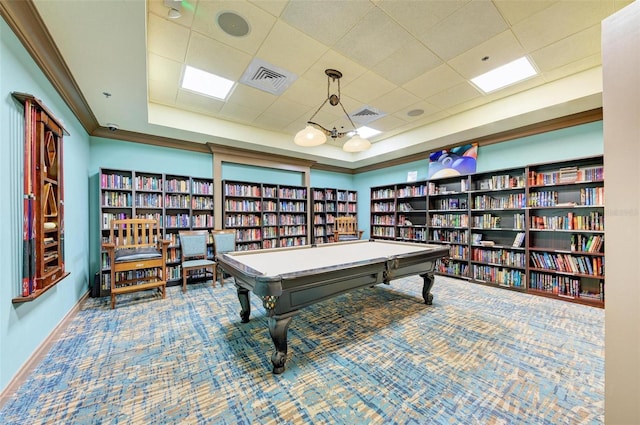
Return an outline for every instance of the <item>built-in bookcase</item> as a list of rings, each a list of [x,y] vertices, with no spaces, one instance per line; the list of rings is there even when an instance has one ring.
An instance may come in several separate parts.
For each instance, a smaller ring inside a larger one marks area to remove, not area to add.
[[[102,168],[99,175],[100,213],[100,227],[101,243],[108,239],[111,219],[150,218],[158,220],[162,231],[163,238],[171,242],[167,251],[167,266],[166,273],[168,286],[180,284],[182,276],[179,234],[180,230],[211,230],[214,226],[213,179],[169,174],[129,170],[123,170]],[[110,292],[110,269],[109,256],[101,249],[100,296],[107,296]],[[210,236],[208,249],[210,258],[213,258],[213,242]]]
[[[266,248],[306,245],[309,240],[309,205],[307,188],[300,186],[280,185],[226,180],[222,182],[222,189],[224,206],[223,215],[223,223],[225,228],[236,230],[236,250],[254,250]]]
[[[371,188],[371,236],[378,238],[413,241],[449,245],[449,259],[438,263],[437,270],[440,274],[467,279],[475,283],[501,287],[600,307],[604,306],[605,287],[604,270],[604,177],[602,156],[533,165],[519,168],[498,170],[470,175],[376,187]]]
[[[320,244],[334,242],[334,221],[336,217],[345,216],[357,216],[357,191],[334,188],[316,188],[311,188],[313,215],[312,221],[313,233],[313,244]]]

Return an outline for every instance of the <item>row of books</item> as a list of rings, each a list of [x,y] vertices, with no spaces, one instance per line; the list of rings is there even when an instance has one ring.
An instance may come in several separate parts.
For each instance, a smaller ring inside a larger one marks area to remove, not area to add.
[[[492,249],[472,248],[472,261],[496,264],[507,266],[525,268],[527,259],[524,252],[514,251],[502,249]]]
[[[524,193],[516,193],[505,196],[496,197],[485,195],[473,197],[472,202],[473,209],[503,209],[524,208],[526,205],[526,198]]]
[[[526,287],[526,274],[520,271],[501,267],[476,265],[472,265],[472,278],[478,280],[501,285],[513,287]]]
[[[468,276],[469,272],[468,264],[451,261],[445,262],[438,260],[435,267],[435,270],[440,273],[459,276],[464,277]]]
[[[425,229],[419,228],[400,228],[399,231],[399,238],[404,240],[415,241],[425,242],[428,238],[428,234]]]
[[[393,227],[389,227],[373,226],[371,232],[371,236],[373,237],[386,238],[394,238],[396,237],[395,230]]]
[[[487,179],[479,180],[475,183],[476,185],[476,190],[498,190],[507,189],[524,188],[525,184],[524,176],[522,175],[513,176],[506,174],[508,175],[496,175],[491,177]]]
[[[531,252],[531,260],[533,267],[542,269],[575,274],[581,274],[601,277],[604,276],[604,269],[603,267],[604,261],[603,257],[589,257],[566,254],[541,252]]]
[[[261,187],[257,185],[239,184],[230,184],[226,183],[224,188],[226,196],[251,197],[261,197]]]
[[[398,188],[396,192],[398,198],[405,197],[412,197],[425,196],[427,193],[427,189],[425,185],[419,186],[407,186],[403,188]]]
[[[447,242],[451,242],[461,244],[467,244],[469,240],[468,233],[467,231],[453,230],[445,230],[435,229],[431,231],[431,240],[434,241]]]
[[[281,188],[278,190],[279,198],[296,199],[306,199],[307,195],[306,189],[298,188]]]
[[[602,251],[604,244],[604,237],[601,235],[594,235],[572,234],[571,237],[571,251],[579,251],[596,253]]]
[[[604,167],[600,166],[594,166],[582,167],[573,166],[569,167],[564,167],[558,170],[543,172],[529,171],[528,182],[530,186],[536,186],[562,184],[581,182],[602,181],[604,178]]]
[[[447,227],[468,227],[469,223],[469,218],[467,214],[433,214],[430,218],[430,226]]]
[[[593,211],[586,215],[577,215],[572,212],[567,213],[567,216],[531,216],[530,221],[531,229],[552,230],[575,230],[598,231],[604,231],[604,215],[598,211]]]
[[[115,189],[132,190],[132,180],[131,176],[116,174],[101,174],[101,189]]]
[[[191,205],[192,209],[206,209],[211,210],[214,206],[213,199],[210,197],[197,196],[193,196]]]

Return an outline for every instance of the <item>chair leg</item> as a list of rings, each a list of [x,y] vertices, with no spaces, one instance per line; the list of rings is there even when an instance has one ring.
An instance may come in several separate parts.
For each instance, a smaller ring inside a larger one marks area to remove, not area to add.
[[[111,296],[111,309],[115,309],[115,295],[112,291]]]
[[[182,278],[182,292],[185,293],[186,293],[186,288],[187,274],[187,270],[183,269]]]

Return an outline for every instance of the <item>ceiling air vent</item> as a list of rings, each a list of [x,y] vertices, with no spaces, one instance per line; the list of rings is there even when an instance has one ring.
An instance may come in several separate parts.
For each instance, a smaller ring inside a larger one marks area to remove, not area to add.
[[[272,65],[259,59],[254,59],[250,64],[240,80],[240,82],[247,85],[275,95],[280,95],[297,79],[296,75],[283,69]]]
[[[354,122],[358,123],[363,125],[374,121],[387,114],[375,108],[369,106],[365,106],[360,109],[353,112],[350,115]]]

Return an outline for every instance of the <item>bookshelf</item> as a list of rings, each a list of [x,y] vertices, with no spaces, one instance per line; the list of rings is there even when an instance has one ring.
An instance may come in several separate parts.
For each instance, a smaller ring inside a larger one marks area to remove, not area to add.
[[[70,273],[65,271],[64,254],[64,228],[63,138],[67,132],[57,119],[40,100],[31,95],[13,92],[12,96],[24,106],[25,140],[24,144],[23,257],[23,278],[20,292],[12,299],[12,303],[19,303],[33,301],[55,285]]]
[[[448,261],[436,264],[438,274],[466,279],[474,283],[504,288],[604,308],[605,281],[604,270],[604,187],[603,156],[595,156],[564,161],[528,165],[523,167],[497,170],[470,175],[376,187],[371,187],[371,237],[449,245],[450,254]]]
[[[548,164],[536,164],[528,167],[528,226],[529,230],[528,249],[530,254],[529,275],[529,292],[587,303],[604,304],[604,174],[602,156],[580,160]]]
[[[309,229],[308,192],[306,187],[225,180],[222,184],[223,202],[223,221],[225,229],[236,229],[236,250],[252,250],[290,246],[307,245]]]
[[[370,234],[372,238],[387,239],[396,239],[397,235],[396,228],[396,213],[397,209],[396,198],[396,185],[388,185],[371,189],[371,205],[370,209],[371,213],[371,223]]]
[[[334,221],[336,217],[353,215],[351,216],[357,216],[357,191],[335,188],[319,188],[315,187],[311,188],[313,213],[312,224],[313,228],[312,239],[314,244],[318,244],[334,242],[333,229],[334,231]]]
[[[525,209],[526,205],[525,182],[525,168],[517,168],[498,172],[477,174],[470,176],[470,229],[471,235],[470,276],[474,281],[521,290],[526,289],[526,272],[527,258],[525,246]]]
[[[428,231],[427,242],[432,243],[449,245],[449,262],[439,260],[436,265],[436,270],[442,274],[462,278],[469,278],[469,269],[470,247],[468,198],[469,178],[465,176],[458,176],[454,177],[427,181],[428,211],[427,215]]]
[[[102,168],[99,173],[100,215],[100,228],[101,242],[108,236],[111,219],[136,218],[149,218],[157,220],[162,231],[163,238],[170,241],[167,251],[166,281],[168,286],[180,285],[182,276],[179,230],[213,230],[213,179],[178,175],[129,170]],[[100,296],[108,296],[110,292],[110,266],[107,252],[100,250]],[[209,258],[213,258],[213,247],[211,237],[208,246]]]

